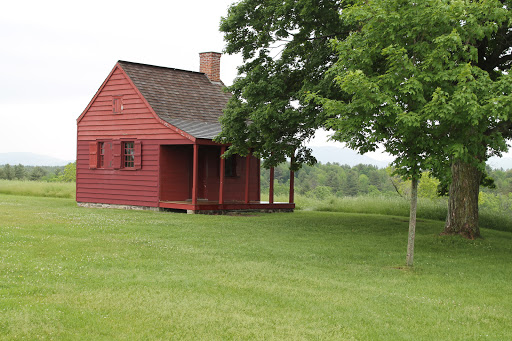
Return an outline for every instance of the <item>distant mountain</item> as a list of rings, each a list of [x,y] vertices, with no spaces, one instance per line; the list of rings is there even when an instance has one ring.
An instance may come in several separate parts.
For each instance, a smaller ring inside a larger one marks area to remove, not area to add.
[[[352,167],[358,164],[368,164],[376,166],[380,168],[384,168],[388,166],[389,162],[377,160],[365,155],[358,154],[357,152],[347,148],[328,146],[310,146],[316,159],[323,164],[328,162],[333,163],[338,163],[341,165],[348,165]],[[499,169],[501,168],[505,170],[512,169],[512,157],[505,156],[500,158],[496,157],[491,157],[487,163],[492,169]]]
[[[338,163],[341,165],[348,165],[352,167],[356,165],[361,164],[373,165],[378,167],[383,168],[387,167],[388,162],[377,160],[368,156],[359,154],[355,151],[348,148],[335,147],[331,146],[311,146],[313,153],[317,160],[323,164],[329,163]]]
[[[27,152],[13,152],[9,153],[0,153],[0,165],[8,164],[13,165],[21,164],[27,166],[64,166],[73,161],[56,158],[44,155]]]

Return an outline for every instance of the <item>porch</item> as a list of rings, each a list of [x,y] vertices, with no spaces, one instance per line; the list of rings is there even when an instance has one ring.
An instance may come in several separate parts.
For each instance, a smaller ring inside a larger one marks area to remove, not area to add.
[[[262,201],[260,197],[260,160],[250,154],[245,157],[238,156],[228,159],[229,163],[221,156],[226,151],[226,146],[209,143],[201,144],[190,145],[162,145],[160,152],[160,193],[159,208],[185,210],[190,213],[207,213],[207,211],[257,210],[266,211],[291,211],[295,208],[294,199],[294,174],[290,171],[290,191],[289,202],[274,202],[273,188],[274,178],[274,169],[270,170],[270,184],[268,201]]]

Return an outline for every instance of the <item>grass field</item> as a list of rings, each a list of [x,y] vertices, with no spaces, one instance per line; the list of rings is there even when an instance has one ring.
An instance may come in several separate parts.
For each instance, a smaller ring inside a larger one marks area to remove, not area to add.
[[[298,212],[294,213],[234,216],[208,216],[150,212],[78,208],[72,199],[26,197],[0,194],[0,335],[2,340],[29,339],[131,340],[146,339],[232,340],[302,340],[511,340],[512,334],[512,233],[483,229],[484,240],[469,241],[454,237],[438,237],[443,225],[441,221],[423,220],[418,221],[414,270],[404,270],[408,220],[401,217],[330,212]]]
[[[6,180],[0,179],[0,194],[8,194],[28,196],[65,198],[75,198],[76,186],[76,182],[56,182],[34,181]]]
[[[408,199],[397,196],[392,197],[376,196],[336,197],[327,198],[322,200],[299,195],[294,197],[297,209],[318,211],[352,213],[377,214],[409,217],[410,202]],[[512,212],[510,209],[502,210],[489,210],[481,206],[479,210],[479,226],[497,230],[512,232]],[[446,221],[447,211],[447,198],[439,198],[435,199],[423,198],[419,198],[417,214],[418,218],[442,221]],[[288,196],[277,196],[275,201],[288,201]],[[261,198],[267,198],[269,193],[263,193]]]
[[[322,200],[301,195],[295,195],[295,202],[298,210],[375,214],[409,217],[409,200],[397,196],[393,197],[371,196],[341,197],[328,197]],[[33,181],[0,180],[0,194],[6,194],[28,196],[64,198],[75,198],[76,183]],[[485,206],[480,208],[480,226],[491,229],[512,232],[512,210],[499,208],[500,209],[488,210]],[[419,198],[417,214],[419,218],[434,220],[445,221],[447,213],[447,205],[446,198],[439,198],[434,200],[425,198]],[[275,196],[275,201],[288,202],[288,195]],[[262,193],[261,197],[266,200],[268,193]]]

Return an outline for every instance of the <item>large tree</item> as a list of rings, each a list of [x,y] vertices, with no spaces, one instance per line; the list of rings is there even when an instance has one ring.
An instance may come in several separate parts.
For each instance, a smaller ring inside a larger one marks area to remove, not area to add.
[[[226,53],[242,52],[244,64],[239,70],[239,77],[230,89],[234,95],[222,121],[224,127],[219,140],[233,143],[229,151],[244,154],[251,148],[270,165],[278,162],[298,151],[297,164],[312,160],[308,150],[303,144],[318,127],[335,128],[335,138],[349,143],[363,152],[386,140],[388,151],[396,151],[398,168],[413,174],[428,164],[437,176],[445,174],[447,168],[452,179],[450,189],[450,213],[447,219],[446,233],[461,233],[470,237],[478,237],[478,187],[484,162],[490,156],[506,149],[505,139],[510,135],[510,79],[506,72],[510,65],[510,1],[456,1],[428,0],[417,2],[404,0],[388,1],[354,1],[354,6],[341,10],[349,2],[304,0],[262,1],[245,0],[233,5],[220,25],[227,43]],[[313,92],[321,97],[353,106],[351,113],[346,106],[344,114],[305,100],[304,93]],[[356,87],[362,104],[368,99],[366,111],[354,106]],[[408,129],[400,131],[401,125],[418,128],[415,137]],[[403,110],[386,116],[384,112],[394,106]],[[387,90],[395,91],[395,96]]]
[[[486,159],[492,155],[498,155],[507,149],[506,140],[511,137],[512,117],[512,79],[506,72],[510,65],[510,12],[503,1],[462,1],[428,0],[420,2],[408,0],[379,0],[362,2],[343,12],[343,18],[357,28],[345,39],[334,43],[340,57],[331,70],[338,85],[351,98],[344,100],[326,101],[325,110],[333,117],[327,118],[327,126],[336,130],[335,138],[363,151],[375,141],[384,143],[387,151],[394,155],[398,151],[397,160],[406,169],[419,164],[430,168],[440,177],[448,171],[450,178],[449,207],[445,233],[463,235],[469,238],[480,236],[478,224],[478,194]],[[394,140],[401,136],[401,131],[411,125],[416,126],[415,131],[397,144]],[[411,146],[414,152],[409,154]],[[400,144],[408,139],[408,143]]]
[[[327,70],[337,60],[337,56],[330,46],[330,40],[334,38],[344,38],[350,30],[340,16],[342,5],[349,2],[340,0],[243,0],[231,6],[226,17],[221,20],[220,30],[224,33],[226,44],[225,51],[230,54],[241,53],[244,63],[238,70],[239,76],[229,89],[233,96],[229,102],[222,119],[223,130],[217,141],[226,141],[231,143],[228,153],[248,154],[250,148],[254,154],[264,159],[267,166],[275,165],[286,160],[286,157],[295,156],[295,165],[314,162],[310,150],[304,146],[304,142],[314,135],[316,129],[324,124],[318,106],[304,101],[304,95],[309,91],[321,91],[322,94],[338,97],[334,92],[338,91],[325,76]]]

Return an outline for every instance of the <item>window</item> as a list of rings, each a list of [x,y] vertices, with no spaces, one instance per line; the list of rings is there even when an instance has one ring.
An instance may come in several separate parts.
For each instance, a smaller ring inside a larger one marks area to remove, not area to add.
[[[142,168],[142,141],[126,141],[114,140],[112,141],[95,141],[90,143],[89,156],[89,161],[90,169],[111,169],[118,170],[123,169],[134,170],[138,170]]]
[[[237,164],[236,161],[236,156],[234,155],[227,158],[225,160],[225,177],[235,177],[237,176],[236,169]]]
[[[134,168],[135,166],[135,157],[134,142],[129,141],[131,142],[123,142],[123,164],[124,168]]]
[[[105,142],[99,142],[99,168],[104,168],[105,166]]]
[[[113,99],[113,113],[122,113],[123,108],[122,97],[120,96],[114,96]]]
[[[112,168],[112,141],[94,141],[89,143],[89,169],[95,169],[97,168],[102,169]]]

